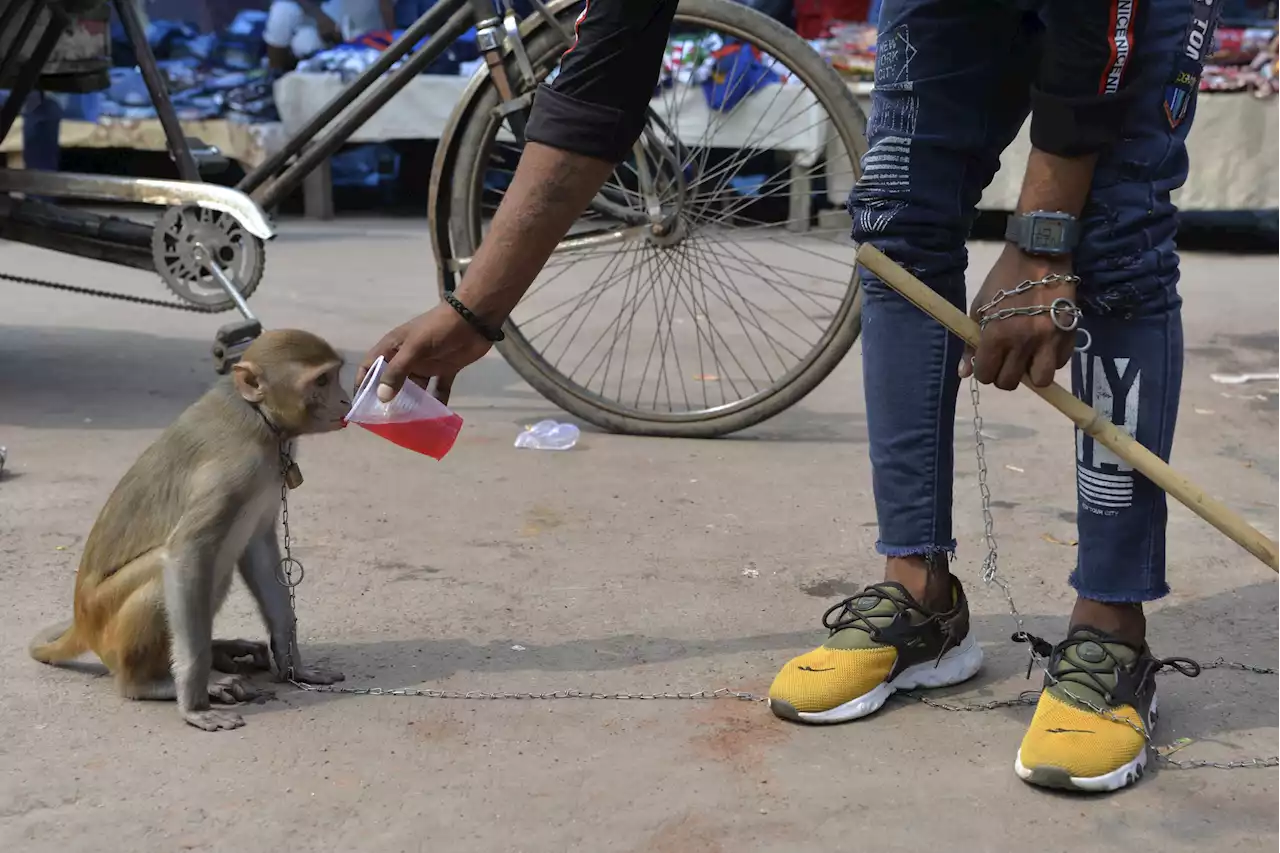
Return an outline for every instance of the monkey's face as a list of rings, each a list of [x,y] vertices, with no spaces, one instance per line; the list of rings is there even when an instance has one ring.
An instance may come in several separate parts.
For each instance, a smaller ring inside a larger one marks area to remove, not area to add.
[[[302,405],[290,413],[290,430],[297,434],[311,434],[328,432],[342,429],[346,424],[344,418],[350,409],[351,401],[340,380],[341,361],[334,361],[314,369],[299,371],[295,377],[292,398]]]
[[[242,360],[233,368],[236,388],[245,400],[263,410],[272,424],[289,435],[317,434],[341,429],[346,426],[344,418],[350,408],[350,397],[340,383],[341,358],[335,358],[313,365],[290,363],[265,366]]]

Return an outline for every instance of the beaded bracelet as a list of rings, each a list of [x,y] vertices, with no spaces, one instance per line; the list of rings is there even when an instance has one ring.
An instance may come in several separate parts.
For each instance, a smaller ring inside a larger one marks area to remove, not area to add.
[[[504,340],[505,336],[501,329],[492,330],[486,325],[469,309],[451,293],[445,293],[444,298],[447,303],[456,310],[463,319],[484,337],[491,342],[499,342]]]

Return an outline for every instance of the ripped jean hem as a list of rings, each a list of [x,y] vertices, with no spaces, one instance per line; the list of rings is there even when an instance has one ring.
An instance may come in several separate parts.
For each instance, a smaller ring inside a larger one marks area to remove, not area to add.
[[[932,544],[909,546],[902,546],[885,544],[881,541],[877,541],[876,546],[877,553],[883,556],[890,557],[924,556],[935,554],[942,554],[953,555],[957,547],[957,542],[953,539],[948,545],[936,545]]]
[[[1120,591],[1111,589],[1107,590],[1090,589],[1083,585],[1077,571],[1073,572],[1069,579],[1069,583],[1079,596],[1086,599],[1102,603],[1131,604],[1155,601],[1168,595],[1170,591],[1169,585],[1163,582],[1155,586],[1140,590]]]

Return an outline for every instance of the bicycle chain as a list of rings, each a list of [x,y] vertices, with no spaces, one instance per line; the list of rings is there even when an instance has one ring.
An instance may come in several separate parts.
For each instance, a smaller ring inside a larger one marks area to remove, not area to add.
[[[66,292],[99,297],[154,307],[159,307],[198,313],[212,313],[190,304],[144,297],[39,279],[0,272],[0,280],[40,287]]]

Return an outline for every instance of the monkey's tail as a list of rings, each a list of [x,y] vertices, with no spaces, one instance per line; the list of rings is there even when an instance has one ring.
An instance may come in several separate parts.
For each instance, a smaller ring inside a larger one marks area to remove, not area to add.
[[[73,659],[89,649],[76,632],[74,622],[66,622],[47,628],[38,633],[29,646],[29,652],[32,658],[42,663],[52,665]]]

